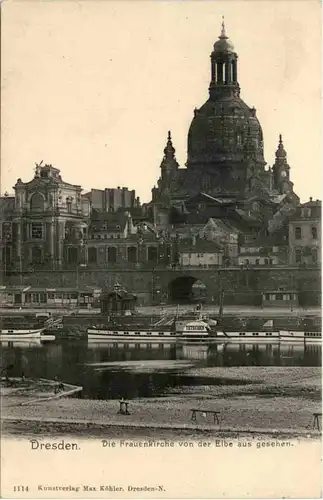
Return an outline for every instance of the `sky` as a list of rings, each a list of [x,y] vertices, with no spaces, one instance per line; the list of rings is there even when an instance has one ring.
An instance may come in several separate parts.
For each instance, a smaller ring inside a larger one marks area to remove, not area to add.
[[[10,192],[19,176],[25,183],[33,179],[35,162],[50,163],[59,168],[65,181],[80,185],[85,189],[124,186],[135,190],[143,202],[150,201],[151,189],[157,182],[168,130],[171,130],[177,159],[181,167],[186,166],[187,136],[194,109],[207,101],[210,78],[210,55],[213,44],[220,34],[222,14],[225,18],[227,32],[239,55],[238,76],[242,98],[250,107],[255,106],[264,133],[265,159],[268,165],[273,165],[279,134],[282,134],[294,187],[302,201],[321,198],[322,133],[321,118],[321,6],[318,0],[254,1],[249,0],[201,1],[133,1],[50,1],[6,1],[2,2],[2,110],[1,193]]]

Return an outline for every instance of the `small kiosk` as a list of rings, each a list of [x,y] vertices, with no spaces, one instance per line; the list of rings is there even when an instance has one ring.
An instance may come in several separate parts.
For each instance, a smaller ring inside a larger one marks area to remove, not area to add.
[[[112,290],[104,290],[100,297],[100,302],[101,314],[108,315],[120,315],[124,316],[131,315],[132,311],[134,311],[137,298],[134,294],[128,292],[118,283],[116,283]]]

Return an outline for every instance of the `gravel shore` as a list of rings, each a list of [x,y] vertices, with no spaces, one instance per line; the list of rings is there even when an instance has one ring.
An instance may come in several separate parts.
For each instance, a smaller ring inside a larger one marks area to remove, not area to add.
[[[20,406],[23,398],[13,395],[2,400],[3,433],[48,434],[84,434],[88,436],[109,435],[122,437],[135,435],[160,437],[165,434],[177,439],[184,435],[197,435],[202,432],[212,435],[228,434],[233,435],[257,434],[303,436],[320,435],[313,430],[313,413],[321,411],[321,367],[212,367],[189,370],[190,377],[208,377],[210,384],[202,386],[198,385],[181,386],[159,398],[136,399],[129,402],[129,415],[118,415],[119,402],[115,400],[95,400],[70,398],[46,401],[28,406]],[[220,411],[220,424],[214,424],[212,415],[199,415],[196,422],[191,422],[191,408]],[[214,379],[225,378],[225,385],[218,384],[214,385]]]

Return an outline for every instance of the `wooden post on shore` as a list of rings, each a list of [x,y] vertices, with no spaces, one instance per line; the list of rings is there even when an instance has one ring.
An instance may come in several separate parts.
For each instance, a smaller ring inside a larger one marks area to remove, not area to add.
[[[224,300],[224,290],[221,289],[220,294],[220,299],[219,314],[219,318],[221,318],[223,314]]]

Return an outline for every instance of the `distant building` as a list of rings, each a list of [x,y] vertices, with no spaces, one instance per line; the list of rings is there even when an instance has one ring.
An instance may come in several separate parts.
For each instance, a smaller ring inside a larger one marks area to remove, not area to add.
[[[136,242],[130,238],[137,233],[137,228],[133,226],[132,218],[129,212],[124,212],[120,211],[115,213],[103,212],[99,212],[93,209],[89,226],[89,235],[87,245],[88,258],[87,259],[87,264],[92,265],[109,265],[125,262],[129,259],[133,262],[137,262],[138,258],[138,250]]]
[[[288,307],[291,309],[299,305],[299,299],[297,291],[293,290],[278,290],[270,291],[266,290],[266,291],[262,293],[262,306],[264,307],[268,306],[273,307]]]
[[[132,218],[130,213],[126,211],[124,212],[109,213],[105,212],[100,212],[96,210],[92,210],[89,228],[89,239],[124,239],[137,232],[137,228],[133,224]]]
[[[213,241],[208,241],[198,238],[199,239],[193,238],[193,240],[188,239],[179,241],[178,248],[179,265],[183,267],[217,267],[223,265],[223,259],[224,251],[218,244]]]
[[[103,190],[97,189],[90,189],[92,190],[84,195],[84,196],[89,199],[92,209],[103,212],[115,212],[121,209],[126,210],[132,208],[136,208],[140,207],[140,202],[139,197],[136,197],[135,190],[129,191],[127,187],[107,188]]]
[[[279,265],[287,265],[287,247],[282,245],[269,245],[269,242],[264,246],[259,243],[255,242],[256,243],[248,243],[240,247],[238,262],[239,266],[267,266],[267,267]]]
[[[310,198],[310,201],[299,205],[295,214],[289,221],[289,264],[296,265],[316,266],[321,260],[321,201],[317,200],[315,201]]]
[[[92,307],[97,303],[101,293],[101,288],[87,286],[83,288],[82,287],[64,288],[47,288],[41,285],[37,286],[9,286],[0,287],[0,305],[7,307],[37,307],[39,306],[53,308],[71,308],[79,306],[83,308],[88,308]]]

